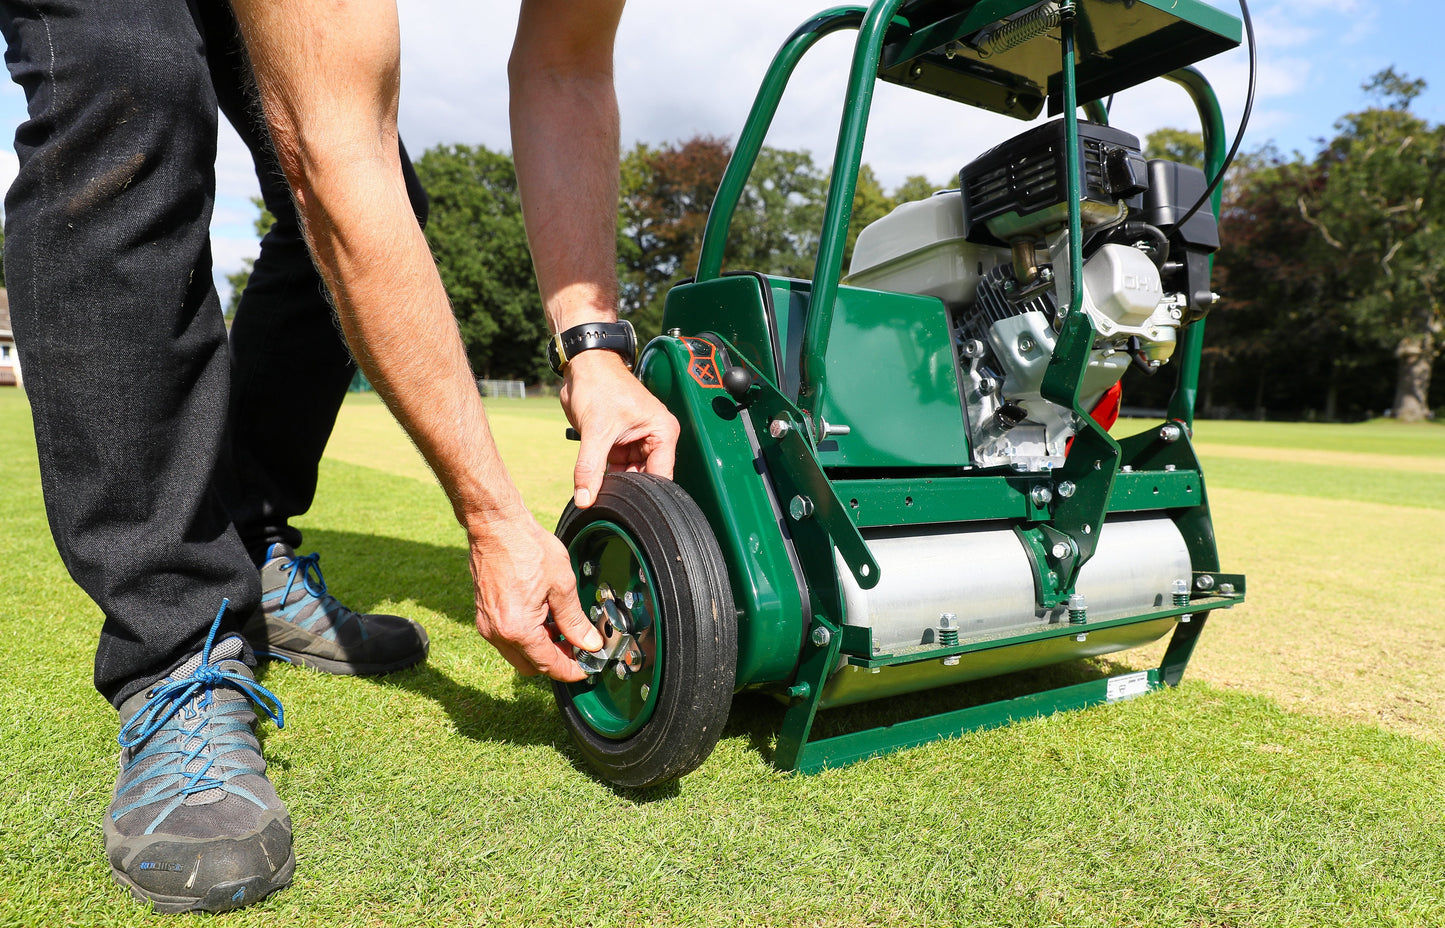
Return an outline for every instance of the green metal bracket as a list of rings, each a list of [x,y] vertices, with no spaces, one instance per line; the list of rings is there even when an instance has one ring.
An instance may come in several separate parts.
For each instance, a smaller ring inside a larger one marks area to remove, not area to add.
[[[774,754],[774,764],[781,770],[799,770],[808,752],[808,737],[816,717],[823,690],[823,685],[837,663],[843,638],[839,627],[822,616],[814,616],[814,623],[804,647],[802,660],[794,683],[789,692],[794,701],[785,714]]]
[[[818,740],[799,746],[789,739],[786,745],[781,735],[774,763],[781,769],[806,774],[843,766],[896,751],[971,732],[999,727],[1018,721],[1118,701],[1162,689],[1166,681],[1160,668],[1082,683],[867,730]]]

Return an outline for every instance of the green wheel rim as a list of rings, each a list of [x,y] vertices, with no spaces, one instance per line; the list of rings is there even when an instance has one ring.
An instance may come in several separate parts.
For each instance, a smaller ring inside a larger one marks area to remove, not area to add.
[[[624,678],[617,677],[612,666],[588,680],[568,685],[573,704],[591,729],[604,737],[622,740],[646,725],[656,707],[661,683],[661,621],[656,609],[656,585],[654,576],[627,532],[613,522],[602,520],[586,526],[568,546],[577,579],[579,597],[585,611],[600,601],[597,591],[606,583],[619,601],[629,592],[634,596],[633,617],[648,628],[636,636],[644,657],[641,670]]]

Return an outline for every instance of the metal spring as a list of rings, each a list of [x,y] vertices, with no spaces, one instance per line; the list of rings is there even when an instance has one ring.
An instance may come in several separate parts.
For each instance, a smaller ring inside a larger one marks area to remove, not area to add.
[[[1050,0],[1031,11],[999,26],[978,42],[977,48],[980,59],[987,58],[994,54],[1008,51],[1043,35],[1061,25],[1062,11],[1056,0]]]

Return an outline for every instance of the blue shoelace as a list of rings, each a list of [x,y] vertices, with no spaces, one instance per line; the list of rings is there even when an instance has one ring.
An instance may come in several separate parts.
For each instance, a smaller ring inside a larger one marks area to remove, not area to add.
[[[314,552],[308,555],[294,557],[286,566],[290,571],[288,582],[280,600],[284,605],[287,601],[298,576],[302,579],[303,588],[318,600],[327,595],[327,588],[319,564],[320,552]]]
[[[319,552],[303,556],[294,556],[282,566],[289,571],[287,582],[278,597],[274,592],[263,595],[263,604],[277,616],[304,629],[310,629],[324,616],[332,625],[321,635],[334,639],[336,631],[350,622],[354,622],[362,639],[369,637],[365,624],[360,621],[358,615],[328,594],[327,586],[319,566]],[[305,619],[299,618],[309,602],[304,598],[290,604],[290,595],[299,578],[306,594],[316,601],[316,609]],[[262,651],[262,656],[273,657],[277,655]]]
[[[240,748],[253,748],[249,723],[229,715],[247,704],[233,701],[222,716],[208,711],[214,706],[214,689],[224,685],[244,692],[280,728],[284,727],[284,708],[276,695],[246,675],[226,670],[211,662],[211,651],[229,600],[222,602],[202,650],[200,666],[187,678],[160,683],[152,690],[144,706],[123,726],[117,740],[123,748],[137,747],[154,737],[156,741],[132,757],[125,766],[126,774],[155,756],[170,755],[176,759],[159,763],[117,791],[117,795],[130,792],[145,782],[151,784],[138,798],[111,814],[115,821],[137,808],[170,799],[145,831],[150,834],[189,795],[219,788],[264,807],[265,803],[230,779],[244,773],[264,774],[264,768],[228,764],[212,775],[217,757]],[[194,771],[186,769],[203,757],[205,761]]]

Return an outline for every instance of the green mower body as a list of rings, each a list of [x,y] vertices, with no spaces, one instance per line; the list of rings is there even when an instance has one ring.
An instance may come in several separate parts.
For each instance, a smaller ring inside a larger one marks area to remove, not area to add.
[[[1211,214],[1183,216],[1203,184],[1203,173],[1142,158],[1132,137],[1105,126],[1099,97],[1160,76],[1183,85],[1199,106],[1212,178],[1225,158],[1218,103],[1191,63],[1239,44],[1239,21],[1194,0],[1019,2],[1015,0],[885,0],[824,12],[795,31],[773,62],[709,216],[697,277],[669,292],[662,335],[645,347],[637,375],[682,422],[674,485],[612,474],[596,507],[566,512],[558,533],[571,546],[583,600],[609,640],[610,660],[587,683],[556,686],[564,717],[590,761],[612,781],[646,786],[687,772],[713,748],[735,691],[768,690],[788,704],[772,761],[783,770],[811,771],[1014,719],[1124,699],[1179,682],[1210,611],[1243,601],[1244,578],[1220,572],[1201,468],[1189,440],[1216,229]],[[813,281],[721,270],[729,220],[794,65],[820,37],[841,29],[859,30]],[[863,232],[846,278],[841,265],[874,84],[879,78],[1026,120],[1048,108],[1063,115],[970,162],[957,190],[903,208]],[[1134,648],[1171,635],[1159,667],[821,739],[810,738],[818,711]],[[1174,374],[1178,383],[1165,420],[1121,443],[1092,417],[1128,363]]]

